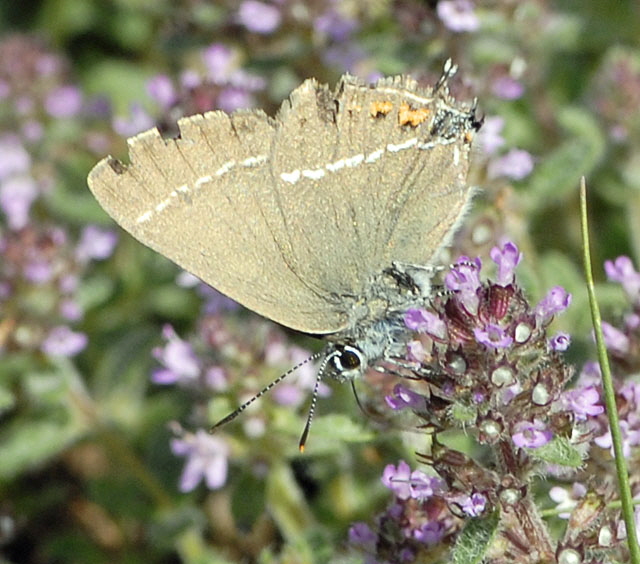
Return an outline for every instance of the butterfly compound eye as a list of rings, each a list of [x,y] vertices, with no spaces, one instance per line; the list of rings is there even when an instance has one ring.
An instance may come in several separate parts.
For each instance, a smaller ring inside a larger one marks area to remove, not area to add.
[[[350,380],[361,375],[367,365],[367,362],[364,353],[357,347],[350,345],[341,345],[336,347],[334,351],[330,354],[329,365],[331,368],[331,376],[340,381]]]
[[[344,370],[352,370],[360,368],[363,362],[362,352],[358,349],[354,347],[348,347],[344,348],[339,358],[342,366]]]

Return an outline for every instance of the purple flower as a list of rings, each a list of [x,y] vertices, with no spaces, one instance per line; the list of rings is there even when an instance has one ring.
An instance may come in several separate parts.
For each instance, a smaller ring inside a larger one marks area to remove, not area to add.
[[[524,448],[538,448],[546,444],[552,439],[553,435],[552,431],[548,429],[547,425],[543,422],[535,419],[533,422],[527,421],[518,422],[514,427],[512,437],[513,442],[517,447]]]
[[[242,88],[230,86],[222,89],[218,95],[216,104],[219,109],[229,113],[237,109],[249,107],[253,105],[253,98],[249,92]]]
[[[535,309],[535,315],[540,324],[545,324],[552,319],[552,317],[568,308],[571,303],[572,295],[560,286],[554,286],[538,304]]]
[[[278,404],[283,406],[296,407],[303,403],[308,394],[299,387],[291,383],[282,383],[273,390],[272,395],[273,400]]]
[[[470,496],[463,495],[453,499],[454,502],[458,504],[464,513],[471,517],[477,517],[483,513],[487,504],[487,499],[485,495],[476,492]]]
[[[49,77],[62,71],[63,63],[61,58],[51,53],[41,53],[36,63],[36,68],[39,75],[43,77]]]
[[[472,2],[468,0],[441,0],[437,5],[437,12],[438,16],[446,27],[452,31],[457,32],[469,32],[476,31],[479,27],[479,22],[477,17],[474,12],[474,6]]]
[[[91,98],[87,103],[85,107],[85,111],[86,115],[95,118],[104,119],[108,119],[112,112],[111,100],[105,95],[98,95]],[[95,130],[88,131],[87,143],[91,144],[87,146],[93,151],[106,151],[111,145],[111,140],[104,134]],[[99,142],[91,139],[99,139]]]
[[[147,93],[156,101],[161,108],[168,109],[172,107],[177,102],[177,94],[172,80],[166,75],[162,74],[158,74],[150,79],[147,83],[146,86]]]
[[[192,90],[200,86],[203,82],[202,78],[198,72],[192,69],[185,69],[180,73],[179,78],[179,82],[182,87],[187,90]]]
[[[269,34],[275,31],[281,23],[281,15],[279,9],[275,6],[255,0],[244,0],[241,5],[238,12],[238,20],[240,24],[245,26],[251,32],[262,34]]]
[[[624,290],[631,302],[634,304],[640,303],[640,273],[636,271],[630,258],[626,256],[621,256],[612,261],[605,261],[605,271],[609,280],[621,283]]]
[[[38,195],[38,190],[35,180],[29,176],[20,174],[12,176],[1,181],[0,186],[0,205],[6,217],[9,228],[13,230],[19,230],[26,226],[29,221],[29,215],[31,207]],[[3,154],[0,161],[4,158]]]
[[[425,359],[427,355],[423,345],[421,341],[415,340],[411,340],[407,345],[407,359],[418,363],[422,363]]]
[[[27,172],[31,165],[31,158],[29,154],[26,150],[17,136],[13,134],[5,134],[0,137],[0,155],[3,155],[0,159],[0,180],[15,174]]]
[[[81,319],[83,315],[83,311],[80,305],[76,301],[67,298],[62,300],[59,305],[59,309],[60,313],[66,320],[71,321],[77,321]]]
[[[578,388],[566,391],[562,393],[561,398],[562,402],[566,409],[572,411],[577,421],[584,421],[590,416],[598,416],[604,412],[604,407],[598,404],[600,397],[598,391],[594,386],[583,388]]]
[[[620,420],[619,424],[622,437],[623,455],[625,458],[629,458],[631,451],[631,447],[640,445],[640,431],[632,427],[628,420]],[[594,439],[595,444],[604,449],[609,448],[613,457],[614,454],[610,429],[608,429],[606,433]]]
[[[325,49],[322,54],[323,59],[326,65],[346,70],[355,73],[358,65],[367,55],[364,49],[359,45],[352,42],[337,44]]]
[[[587,492],[587,488],[580,482],[574,482],[570,492],[566,488],[557,486],[552,487],[549,491],[549,496],[557,505],[556,510],[561,512],[557,515],[562,519],[568,519],[570,516],[570,511],[577,505],[577,501],[583,497],[584,497]]]
[[[352,525],[349,530],[349,542],[354,545],[370,550],[374,549],[378,538],[377,534],[365,523],[361,522],[357,522]]]
[[[170,325],[165,325],[163,329],[163,335],[167,342],[163,348],[158,347],[153,350],[153,356],[165,367],[154,371],[151,378],[154,383],[165,385],[183,382],[187,383],[193,381],[199,377],[201,369],[199,360],[190,344],[179,337]]]
[[[429,312],[422,309],[411,308],[405,312],[404,319],[405,326],[413,331],[418,331],[425,332],[429,321]],[[430,315],[434,317],[434,314]]]
[[[599,385],[602,381],[600,367],[598,363],[599,362],[591,361],[585,363],[581,371],[577,381],[577,387],[588,387],[594,385]]]
[[[36,257],[24,265],[23,272],[25,279],[34,284],[44,284],[50,281],[54,275],[53,266],[49,261],[42,257]]]
[[[463,256],[458,259],[456,266],[449,271],[445,277],[445,286],[456,293],[456,298],[461,305],[471,314],[476,314],[478,309],[479,301],[477,291],[481,286],[479,276],[479,272],[481,268],[481,262],[478,257],[473,261],[465,256]]]
[[[637,411],[640,410],[640,383],[632,381],[627,381],[619,388],[618,394],[634,406],[633,410]],[[634,414],[635,418],[638,416]]]
[[[216,366],[211,366],[205,370],[205,383],[212,390],[220,392],[227,390],[228,386],[228,377],[226,371],[222,367]]]
[[[640,315],[631,311],[624,316],[624,323],[625,327],[633,331],[634,331],[640,328]]]
[[[205,304],[201,307],[204,313],[214,315],[231,311],[235,311],[239,309],[239,304],[213,288],[203,283],[198,279],[196,278],[198,284],[197,288],[198,294],[205,300]]]
[[[502,328],[495,324],[491,323],[487,323],[484,327],[484,329],[478,328],[474,328],[474,335],[477,341],[482,344],[491,348],[508,348],[513,342],[513,338],[506,333]]]
[[[527,151],[518,149],[513,149],[501,157],[490,162],[488,166],[487,173],[491,179],[503,176],[515,180],[520,180],[526,177],[532,172],[534,164],[533,157]]]
[[[549,345],[551,349],[556,351],[563,352],[567,350],[571,343],[571,339],[570,335],[564,332],[559,332],[549,340]]]
[[[183,288],[189,288],[189,289],[198,287],[202,283],[200,279],[194,275],[186,271],[182,270],[176,276],[175,281],[177,285]],[[211,287],[204,285],[205,287],[210,288],[212,292],[219,294],[219,292]],[[206,297],[206,293],[201,293],[201,297]]]
[[[486,117],[478,136],[480,145],[486,155],[493,155],[500,147],[504,145],[504,138],[500,135],[504,126],[504,118],[497,116],[493,116],[491,117]]]
[[[306,362],[310,356],[309,350],[289,345],[281,339],[274,339],[265,346],[265,363],[270,366],[285,367],[300,365],[296,371],[292,374],[286,380],[273,390],[272,395],[273,400],[281,405],[290,406],[298,406],[307,398],[308,392],[314,389],[316,382],[316,373],[311,363]],[[321,381],[318,387],[318,395],[325,398],[331,394],[331,388]]]
[[[516,245],[512,242],[508,242],[501,248],[497,247],[493,247],[490,252],[490,257],[496,264],[498,268],[496,284],[505,287],[513,282],[515,275],[514,271],[516,267],[521,261],[523,256]]]
[[[428,476],[424,472],[417,470],[412,472],[409,466],[405,461],[401,460],[396,468],[392,463],[386,466],[381,480],[386,487],[392,490],[398,499],[403,500],[412,499],[424,500],[444,490],[445,484],[443,480],[437,477]]]
[[[414,538],[419,541],[430,546],[434,545],[440,542],[444,535],[444,523],[437,521],[429,521],[413,531]]]
[[[329,36],[333,41],[342,42],[348,39],[353,32],[358,28],[358,22],[354,19],[347,18],[334,9],[331,9],[315,19],[313,23],[314,29],[318,33]]]
[[[41,344],[41,351],[50,356],[56,356],[71,357],[76,355],[82,351],[86,346],[88,342],[88,338],[85,334],[72,331],[68,326],[57,326],[50,330],[47,336]]]
[[[401,410],[407,408],[415,409],[424,408],[425,404],[425,397],[399,384],[395,384],[393,391],[393,395],[389,395],[385,396],[385,401],[390,408],[394,410]]]
[[[445,489],[445,482],[441,478],[430,476],[419,470],[416,470],[411,473],[410,486],[411,498],[421,500],[425,500],[441,492]]]
[[[83,230],[75,252],[77,260],[82,263],[86,263],[90,260],[103,260],[111,256],[117,242],[117,235],[112,229],[103,229],[93,225],[88,225]]]
[[[219,43],[215,43],[206,48],[202,53],[202,59],[208,71],[208,75],[214,83],[223,83],[229,80],[232,68],[232,51],[226,46]]]
[[[395,494],[398,499],[403,500],[411,499],[411,470],[408,464],[403,460],[401,460],[397,467],[392,464],[387,465],[384,470],[381,480],[383,484]]]
[[[212,435],[201,429],[194,434],[187,434],[181,439],[176,438],[171,440],[171,450],[177,456],[188,457],[180,480],[179,489],[183,492],[188,492],[193,490],[204,477],[208,489],[218,489],[224,485],[227,477],[229,448],[223,439],[218,436]]]
[[[410,309],[405,313],[404,320],[406,327],[414,331],[423,333],[427,333],[438,339],[445,339],[447,331],[445,322],[437,315],[424,309]]]
[[[266,86],[266,81],[263,77],[249,73],[242,69],[236,69],[230,77],[229,82],[232,86],[252,92],[263,90]]]
[[[607,322],[603,321],[601,324],[604,341],[606,346],[609,350],[623,355],[629,352],[630,346],[629,338],[621,331]]]
[[[115,117],[112,125],[115,132],[124,137],[131,137],[154,126],[154,121],[149,114],[145,111],[141,105],[137,103],[133,103],[130,107],[130,117],[126,118],[118,116]]]
[[[520,98],[524,92],[524,88],[521,83],[509,76],[504,75],[493,81],[492,90],[497,97],[509,100],[512,100]]]
[[[48,94],[44,102],[45,109],[49,115],[55,118],[68,118],[73,117],[79,113],[82,108],[83,102],[82,92],[76,86],[66,85],[57,88]]]
[[[479,493],[475,493],[469,498],[468,502],[462,505],[462,508],[465,513],[473,517],[478,516],[483,513],[486,507],[487,502],[487,498],[483,494]]]
[[[290,367],[293,365],[300,365],[294,376],[297,380],[298,386],[304,389],[311,390],[315,387],[316,379],[317,374],[312,364],[307,362],[311,354],[308,350],[297,346],[290,345],[281,338],[276,338],[267,343],[264,352],[265,363],[270,366],[276,366]],[[330,393],[329,388],[320,386],[318,391],[321,395]]]
[[[516,396],[522,392],[522,384],[519,382],[517,382],[512,385],[507,387],[502,390],[501,399],[503,405],[506,405],[512,401]]]
[[[58,286],[60,290],[63,294],[70,294],[74,292],[78,289],[79,285],[79,279],[77,275],[69,273],[60,277],[58,281]]]

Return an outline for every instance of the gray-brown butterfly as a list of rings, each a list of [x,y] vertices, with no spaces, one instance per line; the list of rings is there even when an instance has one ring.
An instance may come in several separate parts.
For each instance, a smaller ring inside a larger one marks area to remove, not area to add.
[[[229,115],[219,110],[178,120],[179,137],[166,139],[155,128],[128,139],[130,165],[107,156],[89,173],[89,186],[104,209],[134,237],[246,307],[291,329],[327,337],[318,378],[326,374],[341,380],[352,379],[377,362],[404,356],[408,332],[402,320],[406,309],[424,304],[430,295],[430,267],[439,248],[448,243],[471,198],[467,182],[471,141],[480,124],[473,104],[462,104],[450,96],[446,82],[456,69],[448,61],[442,79],[432,88],[421,88],[407,75],[381,79],[370,86],[351,76],[343,76],[334,91],[310,78],[292,92],[273,119],[260,110],[237,111]],[[300,445],[306,440],[309,419]]]

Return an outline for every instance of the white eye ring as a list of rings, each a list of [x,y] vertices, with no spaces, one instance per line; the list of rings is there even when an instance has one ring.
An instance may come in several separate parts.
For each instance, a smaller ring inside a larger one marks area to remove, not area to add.
[[[342,380],[351,379],[361,374],[368,364],[365,356],[359,348],[349,345],[339,346],[329,355],[327,359],[333,369],[335,379]]]

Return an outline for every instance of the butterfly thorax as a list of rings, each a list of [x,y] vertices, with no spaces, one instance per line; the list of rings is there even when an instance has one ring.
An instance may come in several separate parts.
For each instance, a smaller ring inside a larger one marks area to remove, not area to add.
[[[327,337],[328,341],[325,352],[324,370],[329,376],[340,381],[350,380],[359,377],[370,367],[383,360],[404,355],[410,332],[404,324],[404,314],[409,308],[422,306],[428,298],[430,288],[407,271],[394,265],[371,277],[362,296],[356,299],[350,314],[348,326],[343,330]]]

